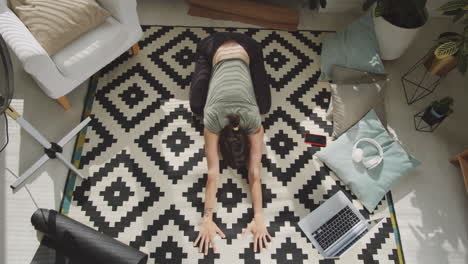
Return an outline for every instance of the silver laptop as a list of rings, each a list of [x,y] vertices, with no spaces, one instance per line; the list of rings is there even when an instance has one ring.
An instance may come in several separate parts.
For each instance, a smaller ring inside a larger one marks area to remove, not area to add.
[[[373,227],[379,223],[383,218],[370,221],[365,219],[362,215],[353,205],[343,192],[339,191],[299,222],[300,227],[321,255],[327,258],[338,258],[346,252],[350,248]]]

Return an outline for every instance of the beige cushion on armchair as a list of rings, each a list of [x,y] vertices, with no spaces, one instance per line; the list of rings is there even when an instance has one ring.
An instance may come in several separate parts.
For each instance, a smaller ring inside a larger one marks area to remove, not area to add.
[[[26,72],[30,74],[42,90],[50,97],[54,99],[60,98],[79,86],[95,73],[125,52],[141,39],[142,32],[137,13],[137,0],[96,0],[96,2],[111,14],[104,23],[85,33],[52,56],[49,55],[24,24],[10,8],[6,8],[0,4],[0,33],[16,56]],[[0,0],[1,4],[7,0]]]
[[[10,4],[13,10],[49,55],[53,55],[83,34],[103,23],[110,14],[109,12],[99,6],[95,0],[10,0]]]

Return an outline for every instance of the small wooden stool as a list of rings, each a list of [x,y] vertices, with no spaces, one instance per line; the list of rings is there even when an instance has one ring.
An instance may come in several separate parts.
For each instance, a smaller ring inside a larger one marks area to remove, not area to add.
[[[464,178],[465,187],[468,194],[468,150],[465,150],[465,151],[459,154],[449,161],[456,166],[459,166],[461,169],[462,175]]]

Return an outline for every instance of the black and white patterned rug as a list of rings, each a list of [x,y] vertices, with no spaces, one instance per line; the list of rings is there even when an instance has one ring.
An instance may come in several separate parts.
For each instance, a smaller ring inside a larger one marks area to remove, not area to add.
[[[83,173],[91,177],[83,181],[71,175],[67,183],[62,212],[77,220],[149,254],[151,263],[347,263],[401,263],[402,259],[395,233],[398,229],[391,217],[391,203],[383,200],[374,214],[370,215],[330,170],[313,156],[320,148],[304,144],[303,133],[325,134],[331,139],[332,124],[324,118],[330,99],[329,84],[318,82],[321,41],[325,33],[310,31],[287,32],[261,29],[205,28],[156,26],[144,26],[144,38],[140,43],[140,55],[133,57],[126,53],[102,70],[88,102],[89,112],[93,119],[84,140],[79,140],[75,158]],[[242,239],[241,232],[252,219],[253,213],[246,171],[229,169],[221,162],[221,173],[217,195],[217,212],[214,218],[226,235],[226,239],[217,239],[218,254],[203,256],[193,247],[202,213],[207,168],[204,154],[203,123],[190,112],[188,98],[197,42],[215,32],[227,30],[245,33],[262,44],[266,67],[272,89],[272,109],[262,120],[265,131],[265,144],[262,173],[264,212],[269,230],[274,239],[266,251],[255,254],[252,249],[252,235]],[[339,190],[344,190],[366,217],[384,217],[384,220],[339,260],[324,260],[312,246],[297,225],[298,221]]]

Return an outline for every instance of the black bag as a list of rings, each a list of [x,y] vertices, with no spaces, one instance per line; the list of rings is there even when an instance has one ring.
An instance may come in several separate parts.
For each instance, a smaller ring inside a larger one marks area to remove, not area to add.
[[[146,264],[149,256],[113,238],[99,232],[53,210],[39,209],[31,216],[31,221],[36,230],[43,232],[45,236],[32,262],[36,264],[48,263],[46,264],[108,264]]]

